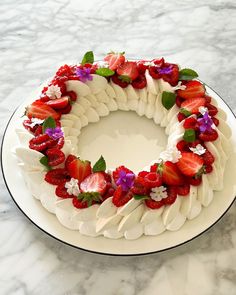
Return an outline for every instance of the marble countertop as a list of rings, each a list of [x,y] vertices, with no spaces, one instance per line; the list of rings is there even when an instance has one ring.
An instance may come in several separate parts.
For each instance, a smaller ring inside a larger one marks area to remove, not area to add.
[[[190,1],[186,0],[154,1],[137,0],[133,1],[109,0],[94,1],[58,0],[53,1],[47,0],[38,1],[22,0],[2,0],[0,6],[0,51],[0,62],[1,66],[0,77],[0,131],[2,136],[5,124],[16,107],[32,89],[38,86],[41,81],[52,75],[56,68],[63,63],[80,61],[84,51],[95,50],[97,59],[111,49],[119,51],[125,50],[128,56],[133,57],[137,56],[144,57],[163,56],[182,65],[196,69],[203,80],[217,91],[236,112],[235,90],[236,86],[235,72],[236,60],[236,3],[232,0],[208,0]],[[236,208],[235,203],[219,223],[202,236],[183,246],[163,253],[140,257],[110,257],[87,253],[62,244],[42,232],[23,216],[11,199],[1,177],[0,194],[0,295],[38,294],[71,295],[77,294],[86,295],[100,294],[107,295],[150,295],[154,294],[177,295],[189,294],[194,295],[236,295]]]

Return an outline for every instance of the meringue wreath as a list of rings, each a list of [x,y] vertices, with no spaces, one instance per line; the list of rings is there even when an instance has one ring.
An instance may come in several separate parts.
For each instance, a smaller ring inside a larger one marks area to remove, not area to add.
[[[136,239],[143,235],[158,235],[166,230],[175,231],[181,228],[185,222],[198,216],[203,208],[210,204],[214,197],[213,190],[222,190],[225,165],[229,156],[231,131],[226,122],[226,113],[217,107],[216,101],[206,93],[205,85],[197,79],[198,75],[194,70],[186,68],[182,69],[176,64],[166,62],[164,58],[149,60],[128,61],[123,53],[108,53],[102,61],[95,62],[93,52],[85,53],[80,65],[64,65],[60,67],[51,81],[41,91],[41,95],[31,104],[27,106],[22,128],[17,129],[20,145],[15,150],[27,185],[33,196],[37,198],[48,211],[55,214],[60,222],[66,227],[78,231],[82,234],[95,237],[101,235],[115,239],[123,237],[127,239]],[[97,122],[100,118],[115,110],[134,111],[140,116],[145,116],[164,128],[168,138],[167,148],[150,164],[137,174],[128,168],[122,165],[112,171],[107,169],[105,160],[102,155],[96,163],[81,159],[77,153],[78,138],[81,128],[92,122]]]

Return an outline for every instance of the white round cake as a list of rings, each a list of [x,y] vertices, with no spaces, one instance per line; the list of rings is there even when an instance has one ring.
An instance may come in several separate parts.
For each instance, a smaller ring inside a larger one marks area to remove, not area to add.
[[[177,231],[189,220],[196,218],[203,208],[214,202],[214,191],[219,191],[223,189],[224,170],[231,151],[230,139],[232,131],[226,123],[226,113],[217,106],[217,102],[207,94],[203,83],[197,80],[198,74],[193,70],[180,67],[172,63],[168,63],[162,59],[128,61],[122,53],[108,53],[103,61],[95,62],[92,51],[85,54],[80,65],[65,65],[60,68],[50,82],[40,89],[41,95],[27,108],[22,123],[16,130],[20,144],[14,149],[27,186],[33,196],[40,201],[44,208],[55,215],[62,225],[81,234],[94,237],[102,235],[107,238],[115,239],[122,238],[133,240],[145,235],[158,235],[166,231]],[[135,112],[140,116],[145,116],[164,128],[168,138],[166,149],[158,155],[139,172],[133,171],[123,165],[111,170],[102,155],[93,166],[89,160],[81,159],[78,153],[78,138],[82,128],[92,122],[98,122],[100,118],[118,110]]]

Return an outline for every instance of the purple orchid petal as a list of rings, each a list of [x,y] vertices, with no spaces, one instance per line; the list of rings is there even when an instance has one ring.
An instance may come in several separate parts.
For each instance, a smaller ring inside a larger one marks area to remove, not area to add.
[[[208,112],[205,112],[203,116],[203,117],[198,119],[199,127],[200,131],[202,132],[206,132],[206,131],[210,132],[212,129],[213,121],[209,115]]]
[[[64,136],[64,134],[61,128],[60,127],[57,127],[53,128],[46,128],[45,133],[46,134],[53,139],[56,140]]]
[[[91,74],[91,69],[89,68],[83,67],[85,68],[78,68],[80,67],[76,68],[76,73],[75,71],[76,76],[78,76],[81,82],[85,83],[87,81],[91,81],[93,80],[93,76]]]
[[[128,191],[132,186],[134,182],[135,176],[135,174],[133,173],[126,173],[126,171],[124,170],[120,170],[119,173],[119,177],[116,182],[116,185],[120,185],[123,191]]]
[[[157,71],[161,74],[167,74],[167,75],[172,73],[173,69],[171,68],[173,68],[170,64],[170,66],[163,68],[162,68]]]

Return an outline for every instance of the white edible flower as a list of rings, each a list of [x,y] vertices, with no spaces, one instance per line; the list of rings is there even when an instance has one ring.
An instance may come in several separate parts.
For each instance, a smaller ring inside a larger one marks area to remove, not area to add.
[[[109,68],[109,63],[106,61],[99,61],[94,64],[98,66],[98,68]]]
[[[198,144],[195,148],[193,147],[188,148],[194,153],[198,155],[203,155],[206,151],[206,149],[200,144]]]
[[[201,114],[204,115],[207,111],[208,113],[208,108],[207,108],[203,106],[200,106],[202,107],[198,107],[200,108],[198,109]]]
[[[143,64],[143,65],[148,66],[156,66],[156,64],[152,61],[145,61]]]
[[[166,161],[170,161],[174,163],[177,163],[178,161],[182,156],[180,151],[175,147],[168,147],[166,151],[161,152],[160,157],[161,160]]]
[[[70,195],[74,195],[77,196],[80,192],[79,186],[78,184],[78,180],[73,178],[71,178],[71,180],[65,183],[65,188],[67,189],[67,193]]]
[[[174,91],[179,90],[185,90],[186,89],[186,85],[182,85],[182,83],[180,80],[176,86],[172,88]]]
[[[46,93],[47,96],[51,99],[61,98],[61,94],[62,94],[59,86],[55,85],[50,85],[47,90]]]
[[[151,199],[153,199],[155,201],[160,201],[165,198],[167,198],[168,194],[167,195],[166,187],[162,186],[158,187],[156,187],[151,189],[152,192],[150,194]]]
[[[37,125],[39,125],[43,123],[45,121],[37,118],[32,118],[31,121],[31,123],[27,124],[26,125],[32,128],[36,126]]]

